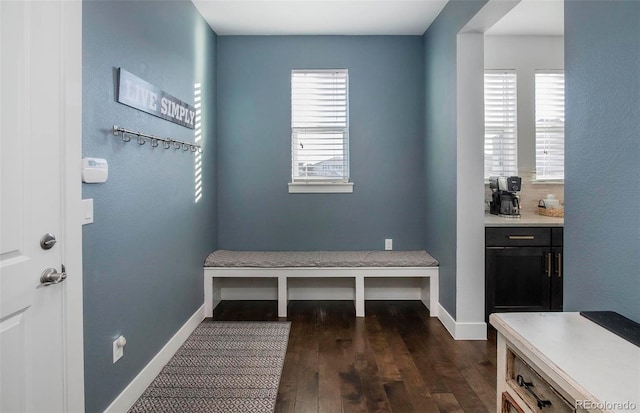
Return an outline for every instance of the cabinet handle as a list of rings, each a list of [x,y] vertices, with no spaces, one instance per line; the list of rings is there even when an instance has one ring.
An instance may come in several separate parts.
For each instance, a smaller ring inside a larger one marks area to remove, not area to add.
[[[508,238],[510,240],[534,240],[535,238],[535,236],[531,235],[509,235]]]
[[[551,253],[547,253],[546,256],[546,273],[549,279],[550,278],[551,278],[552,271],[551,266],[552,268],[552,255]]]
[[[540,399],[536,394],[531,387],[534,387],[533,383],[529,382],[525,382],[523,377],[521,375],[517,375],[516,380],[517,384],[521,387],[524,387],[536,400],[538,408],[543,409],[541,408],[547,407],[552,405],[551,401],[547,400]]]
[[[557,255],[557,274],[558,278],[562,278],[562,255],[563,254],[559,253]]]

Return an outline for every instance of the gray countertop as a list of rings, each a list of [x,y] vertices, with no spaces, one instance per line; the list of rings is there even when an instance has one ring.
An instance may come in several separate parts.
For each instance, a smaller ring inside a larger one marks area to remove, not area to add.
[[[564,218],[559,218],[544,216],[532,212],[526,213],[525,211],[520,218],[509,218],[501,217],[487,213],[485,213],[485,227],[564,227]]]

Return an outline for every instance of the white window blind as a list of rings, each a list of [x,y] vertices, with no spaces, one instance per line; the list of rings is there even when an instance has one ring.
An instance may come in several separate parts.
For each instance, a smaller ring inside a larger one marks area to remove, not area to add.
[[[484,153],[485,158],[484,175],[485,180],[492,176],[508,176],[517,175],[517,120],[516,74],[514,70],[486,70],[484,76],[484,96],[485,130]]]
[[[292,94],[292,182],[322,181],[327,182],[349,182],[349,150],[348,139],[349,135],[348,108],[348,70],[293,70],[291,78]]]
[[[565,121],[564,98],[564,73],[560,71],[535,71],[535,117],[536,139],[536,180],[564,180],[564,127]]]

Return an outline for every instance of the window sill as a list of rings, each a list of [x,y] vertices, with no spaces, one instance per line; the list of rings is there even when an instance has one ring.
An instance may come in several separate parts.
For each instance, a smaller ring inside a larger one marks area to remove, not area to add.
[[[535,180],[530,182],[533,184],[536,185],[564,185],[564,180]]]
[[[293,183],[288,183],[289,193],[353,193],[353,188],[354,184],[351,182],[297,182]]]

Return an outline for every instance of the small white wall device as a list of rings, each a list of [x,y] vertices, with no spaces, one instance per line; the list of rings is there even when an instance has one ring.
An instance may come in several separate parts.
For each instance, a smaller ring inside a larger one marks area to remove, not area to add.
[[[108,164],[106,159],[98,158],[82,158],[82,179],[84,183],[103,183],[107,181],[108,175]]]

